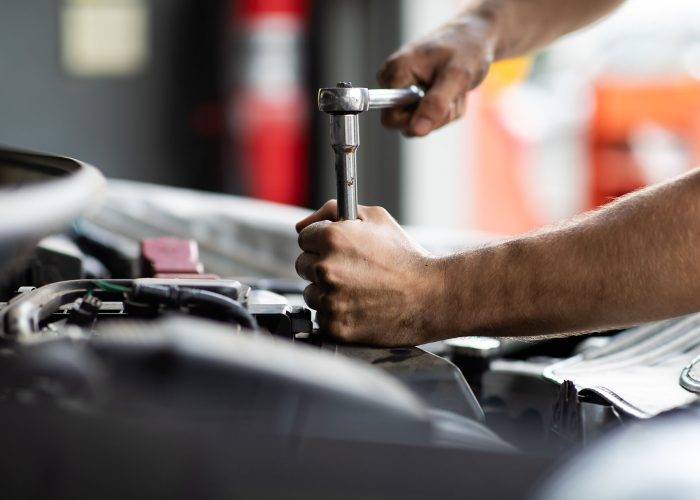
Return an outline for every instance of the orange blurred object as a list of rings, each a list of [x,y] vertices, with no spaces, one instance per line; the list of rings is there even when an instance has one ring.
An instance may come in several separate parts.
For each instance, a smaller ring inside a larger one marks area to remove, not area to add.
[[[583,140],[587,158],[581,166],[587,172],[585,184],[573,187],[585,195],[583,209],[593,209],[627,193],[646,186],[650,181],[648,174],[639,163],[632,148],[633,135],[646,126],[652,125],[662,130],[679,143],[685,157],[685,170],[700,164],[700,82],[693,80],[600,80],[592,86],[594,108]],[[498,110],[498,101],[501,91],[507,87],[501,77],[470,99],[471,112],[475,115],[472,130],[475,204],[474,225],[478,229],[506,234],[520,234],[549,223],[548,217],[535,202],[537,194],[532,191],[532,178],[539,145],[515,136],[504,125]]]
[[[522,169],[526,168],[530,156],[528,146],[510,133],[502,122],[496,106],[498,99],[503,91],[524,81],[528,76],[532,62],[532,58],[520,58],[498,62],[493,65],[479,90],[470,95],[469,104],[471,112],[475,115],[472,136],[474,147],[471,160],[475,166],[473,174],[475,204],[474,223],[477,229],[504,234],[515,234],[524,232],[540,225],[540,219],[528,200],[527,195],[522,186]]]
[[[688,152],[688,170],[700,162],[700,83],[693,80],[673,82],[635,81],[620,81],[610,80],[597,82],[594,88],[595,109],[590,126],[590,172],[591,186],[589,208],[594,208],[604,204],[615,198],[648,185],[645,176],[630,150],[630,137],[636,130],[648,124],[659,126],[674,134],[682,141]]]
[[[527,168],[530,150],[526,144],[515,137],[505,128],[493,102],[484,92],[477,91],[470,98],[470,109],[475,115],[472,137],[473,148],[471,161],[474,166],[472,179],[475,187],[474,224],[476,229],[503,234],[519,234],[541,225],[541,220],[529,201],[522,182],[523,170]]]

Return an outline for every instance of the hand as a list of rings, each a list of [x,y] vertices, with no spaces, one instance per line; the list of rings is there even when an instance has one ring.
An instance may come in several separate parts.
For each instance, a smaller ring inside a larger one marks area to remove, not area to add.
[[[382,111],[382,122],[386,127],[399,129],[407,136],[424,136],[436,129],[464,115],[466,107],[466,93],[483,81],[494,58],[494,38],[491,34],[491,24],[484,18],[473,15],[459,18],[425,37],[408,45],[389,57],[377,75],[378,81],[382,86],[396,88],[418,85],[427,88],[426,95],[415,110],[389,109]]]
[[[336,202],[332,199],[320,209],[298,223],[299,244],[303,252],[296,261],[297,274],[312,282],[304,291],[304,298],[309,306],[317,311],[317,319],[322,331],[342,341],[391,346],[420,344],[429,341],[430,321],[435,314],[434,305],[443,286],[443,276],[439,259],[432,256],[411,240],[398,224],[383,208],[358,206],[358,220],[333,222],[336,218]]]

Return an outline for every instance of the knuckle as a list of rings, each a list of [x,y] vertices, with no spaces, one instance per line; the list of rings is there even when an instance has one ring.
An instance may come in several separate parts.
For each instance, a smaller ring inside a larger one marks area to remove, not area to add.
[[[302,278],[304,278],[304,277],[301,270],[302,258],[303,254],[300,254],[297,258],[295,262],[295,270],[298,276]]]
[[[391,55],[384,63],[376,75],[378,80],[382,85],[391,86],[394,80],[396,79],[402,65],[402,56],[398,55]]]
[[[367,207],[367,211],[369,214],[371,218],[382,218],[387,217],[388,213],[384,207],[378,206],[369,206],[371,207]]]
[[[426,41],[413,47],[413,51],[416,55],[420,57],[429,58],[433,60],[444,55],[449,52],[448,48],[435,41]]]
[[[392,76],[395,71],[395,64],[396,66],[395,58],[392,56],[384,62],[377,73],[376,77],[379,82],[384,85],[388,85],[389,82]]]
[[[322,307],[327,320],[327,332],[335,338],[345,341],[352,341],[354,332],[350,321],[351,315],[349,311],[348,305],[341,295],[336,292],[330,292],[325,294],[322,300]]]
[[[479,64],[477,67],[471,67],[456,63],[448,64],[443,71],[447,78],[462,83],[464,92],[472,89],[479,85],[485,78],[488,72],[490,66],[488,62]]]
[[[316,227],[313,223],[305,228],[298,234],[297,239],[297,243],[300,249],[304,251],[308,250],[310,245],[314,238],[314,232],[316,231]]]
[[[332,318],[335,311],[335,305],[336,301],[331,293],[326,293],[322,298],[320,304],[324,311],[328,312]]]
[[[350,329],[343,323],[336,318],[333,318],[329,320],[327,327],[327,333],[334,338],[343,341],[347,342],[352,340],[352,333]]]
[[[401,87],[416,83],[415,72],[416,67],[421,65],[422,57],[412,49],[404,49],[391,55],[384,63],[381,67],[376,76],[380,84],[387,87]]]
[[[337,291],[339,290],[329,290],[324,296],[323,300],[324,302],[324,308],[332,313],[333,317],[337,317],[347,311],[347,306],[342,294]]]
[[[470,88],[473,88],[482,83],[486,78],[489,72],[490,68],[490,61],[484,61],[478,69],[472,76],[470,83]]]
[[[330,267],[327,262],[321,262],[315,265],[315,275],[319,282],[324,283],[330,283],[334,282],[333,275]]]
[[[312,284],[306,287],[303,292],[303,297],[305,302],[313,309],[317,309],[319,306],[317,298],[317,287]]]
[[[331,225],[326,228],[324,232],[324,236],[325,242],[328,248],[332,250],[337,250],[343,246],[344,236],[341,229],[336,225]]]
[[[451,79],[460,80],[466,84],[473,80],[473,73],[469,70],[461,65],[455,64],[450,64],[444,68],[444,72],[447,77]]]
[[[425,96],[421,104],[422,111],[432,116],[442,117],[446,115],[449,110],[449,102],[445,96],[433,93]]]

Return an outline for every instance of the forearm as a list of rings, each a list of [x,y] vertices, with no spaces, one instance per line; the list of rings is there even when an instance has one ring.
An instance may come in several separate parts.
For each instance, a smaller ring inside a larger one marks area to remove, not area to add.
[[[493,54],[495,60],[521,56],[548,44],[561,36],[593,23],[622,4],[624,0],[478,0],[470,3],[454,21],[456,24],[465,23],[468,27],[474,24],[474,18],[482,20],[488,26],[494,41]]]
[[[625,326],[676,316],[700,310],[700,171],[695,171],[671,182],[630,195],[603,209],[560,228],[519,238],[473,252],[468,252],[442,261],[444,272],[444,323],[436,327],[442,337],[470,334],[520,336],[588,331]]]

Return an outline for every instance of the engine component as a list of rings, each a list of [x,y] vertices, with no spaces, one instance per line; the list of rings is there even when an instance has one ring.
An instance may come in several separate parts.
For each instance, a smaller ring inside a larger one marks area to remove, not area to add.
[[[142,275],[159,278],[204,278],[204,266],[199,260],[199,253],[197,241],[191,239],[186,240],[169,237],[149,238],[142,240],[141,249]]]
[[[225,321],[231,321],[247,329],[257,330],[258,326],[256,319],[243,305],[235,300],[220,294],[187,286],[146,284],[135,282],[131,295],[137,302],[161,304],[174,309],[186,308],[192,313],[212,318],[219,318]]]
[[[0,149],[0,273],[10,269],[17,270],[18,264],[31,254],[31,249],[42,237],[65,228],[74,218],[87,212],[100,201],[104,185],[104,178],[94,167],[68,158],[34,153]]]
[[[578,355],[548,367],[544,373],[545,377],[558,383],[568,380],[573,382],[581,395],[590,394],[609,402],[625,414],[639,418],[647,418],[669,410],[683,406],[698,399],[698,395],[685,389],[678,381],[684,366],[700,354],[700,315],[696,314],[681,318],[659,322],[631,329],[618,334],[605,345],[592,348]]]
[[[78,299],[73,303],[69,313],[68,323],[80,326],[89,326],[94,322],[98,315],[102,306],[102,301],[91,293],[91,290],[88,294]]]

